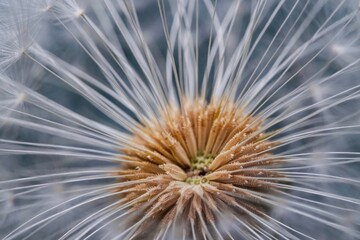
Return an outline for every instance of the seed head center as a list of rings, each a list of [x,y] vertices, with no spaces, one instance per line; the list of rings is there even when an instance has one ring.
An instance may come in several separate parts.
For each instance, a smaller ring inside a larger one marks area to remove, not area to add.
[[[213,162],[214,158],[213,156],[209,155],[206,156],[202,154],[202,155],[195,156],[197,157],[191,161],[191,168],[189,168],[187,172],[187,176],[188,176],[185,182],[194,185],[203,184],[208,183],[208,178],[207,180],[206,175],[210,172],[209,167],[212,162]]]
[[[160,226],[168,226],[183,217],[189,218],[194,223],[206,221],[208,225],[214,225],[217,220],[216,213],[221,209],[233,211],[237,217],[246,217],[240,208],[256,213],[264,211],[266,204],[262,204],[253,192],[269,193],[273,187],[274,179],[283,178],[282,174],[271,170],[271,167],[278,164],[276,157],[270,151],[277,143],[271,140],[272,133],[266,133],[262,126],[263,120],[258,117],[247,114],[235,104],[224,100],[219,102],[211,101],[207,103],[199,98],[189,102],[184,100],[184,106],[182,110],[170,105],[165,114],[153,123],[141,126],[129,142],[133,144],[126,148],[122,149],[123,159],[127,161],[120,166],[117,174],[122,187],[117,190],[134,211],[134,222],[138,221],[140,216],[149,216],[143,222],[143,227],[152,230],[156,223],[161,222]],[[192,226],[184,226],[187,232]],[[145,214],[135,214],[142,210]]]

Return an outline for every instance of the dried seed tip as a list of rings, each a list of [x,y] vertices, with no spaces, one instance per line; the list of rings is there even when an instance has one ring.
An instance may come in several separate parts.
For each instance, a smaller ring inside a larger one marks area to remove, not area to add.
[[[217,104],[213,101],[207,105],[203,100],[197,99],[192,102],[188,100],[181,111],[169,106],[169,112],[173,113],[146,127],[142,126],[133,137],[134,147],[122,150],[128,163],[120,166],[118,171],[119,181],[128,180],[129,184],[119,190],[126,190],[122,195],[133,209],[138,209],[133,221],[142,223],[137,230],[137,234],[145,236],[150,229],[157,236],[162,234],[167,226],[180,222],[180,226],[185,233],[190,236],[192,227],[188,221],[181,220],[190,216],[195,228],[199,228],[202,220],[209,226],[216,226],[220,221],[219,211],[231,212],[234,217],[239,218],[251,225],[250,216],[242,208],[257,214],[264,211],[266,204],[253,192],[267,193],[271,191],[274,182],[286,176],[271,170],[271,166],[278,163],[269,151],[269,147],[277,146],[271,139],[275,132],[268,133],[260,132],[263,120],[246,114],[230,102],[221,101]]]
[[[169,163],[167,164],[159,165],[159,168],[163,169],[166,173],[167,174],[174,178],[176,180],[182,181],[186,179],[187,176],[185,172],[179,167],[173,164]]]

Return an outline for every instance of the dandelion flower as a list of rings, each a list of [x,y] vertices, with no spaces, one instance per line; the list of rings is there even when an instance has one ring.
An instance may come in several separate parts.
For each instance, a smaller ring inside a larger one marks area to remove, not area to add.
[[[360,181],[359,177],[360,91],[360,9],[357,1],[310,1],[304,0],[276,1],[213,1],[209,0],[153,1],[108,0],[96,1],[64,0],[5,0],[0,3],[0,162],[0,236],[4,239],[350,239],[360,239]]]

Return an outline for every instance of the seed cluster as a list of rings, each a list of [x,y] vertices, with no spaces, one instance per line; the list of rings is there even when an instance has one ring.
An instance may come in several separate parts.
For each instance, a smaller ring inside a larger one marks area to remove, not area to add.
[[[151,126],[142,127],[141,134],[134,135],[132,147],[122,149],[123,159],[128,161],[120,166],[117,174],[120,181],[126,183],[124,187],[118,189],[134,216],[128,231],[134,236],[163,236],[175,226],[180,226],[184,234],[199,238],[203,238],[220,228],[218,223],[221,218],[228,214],[243,221],[251,222],[251,214],[261,215],[267,208],[260,195],[269,193],[273,187],[274,179],[280,179],[282,175],[268,168],[278,163],[270,151],[277,143],[270,140],[271,133],[267,134],[261,131],[262,123],[260,119],[246,114],[232,103],[225,101],[207,103],[201,99],[186,103],[182,110],[174,110],[170,108],[162,123],[155,123]]]

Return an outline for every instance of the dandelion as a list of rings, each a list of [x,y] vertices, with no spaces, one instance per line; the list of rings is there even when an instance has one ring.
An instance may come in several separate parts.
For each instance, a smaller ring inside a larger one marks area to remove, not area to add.
[[[291,1],[214,1],[208,0],[186,1],[142,1],[8,0],[0,2],[0,153],[0,236],[4,239],[357,239],[360,235],[359,123],[360,19],[358,1]]]

